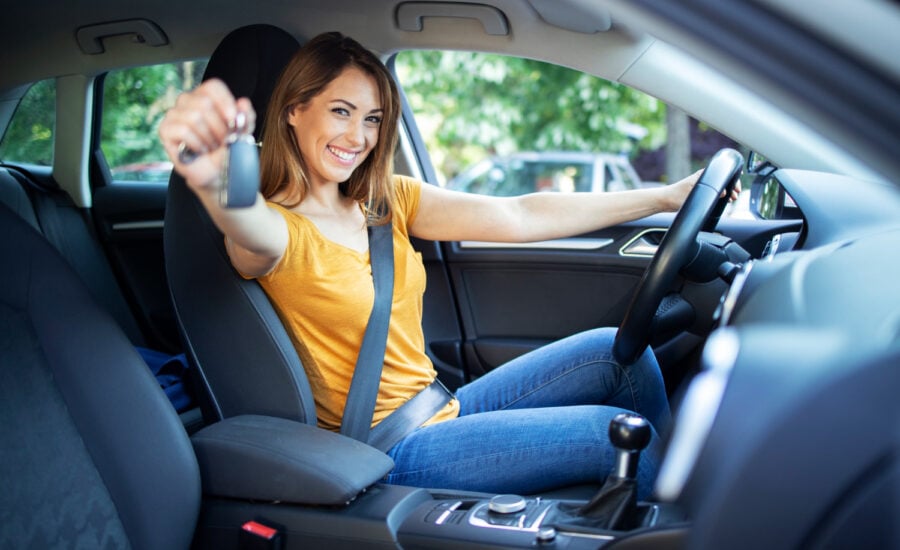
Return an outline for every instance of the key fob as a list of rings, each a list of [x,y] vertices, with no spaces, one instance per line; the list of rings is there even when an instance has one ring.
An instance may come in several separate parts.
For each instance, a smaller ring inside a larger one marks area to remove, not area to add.
[[[228,146],[228,152],[224,169],[224,180],[220,195],[220,201],[223,207],[230,208],[243,208],[252,206],[256,201],[260,185],[259,164],[259,150],[251,134],[242,134],[232,143]]]

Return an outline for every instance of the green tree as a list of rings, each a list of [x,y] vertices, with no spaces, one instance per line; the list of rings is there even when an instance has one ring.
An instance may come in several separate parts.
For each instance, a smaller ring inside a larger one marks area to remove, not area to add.
[[[53,160],[53,138],[55,123],[56,88],[54,79],[48,79],[36,83],[28,90],[22,99],[0,144],[0,161],[15,161],[50,166]]]
[[[437,168],[450,178],[468,165],[492,153],[504,154],[524,150],[570,150],[631,153],[640,148],[656,148],[665,138],[665,107],[654,98],[628,87],[564,67],[528,59],[467,52],[409,51],[397,55],[397,72]],[[646,134],[637,140],[623,130],[635,126],[644,128]]]
[[[141,67],[113,72],[107,75],[104,84],[104,102],[101,137],[102,148],[108,164],[113,167],[136,163],[162,160],[166,157],[156,131],[159,124],[167,109],[173,105],[177,94],[199,82],[205,63],[186,62]]]

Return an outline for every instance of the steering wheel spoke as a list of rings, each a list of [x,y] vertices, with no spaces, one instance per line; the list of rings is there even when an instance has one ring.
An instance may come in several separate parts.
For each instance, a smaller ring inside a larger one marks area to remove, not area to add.
[[[735,150],[726,148],[719,151],[712,158],[677,215],[636,288],[627,312],[619,328],[613,347],[614,356],[619,363],[626,365],[634,363],[648,345],[653,334],[654,319],[664,298],[671,292],[682,268],[692,261],[698,250],[697,238],[701,230],[710,232],[714,230],[727,203],[727,199],[739,178],[743,164],[743,157]]]

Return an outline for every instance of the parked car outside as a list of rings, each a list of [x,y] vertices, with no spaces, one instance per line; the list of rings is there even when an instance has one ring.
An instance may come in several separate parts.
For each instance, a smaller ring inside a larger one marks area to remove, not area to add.
[[[626,156],[618,154],[569,151],[554,152],[521,152],[508,155],[493,156],[474,164],[450,180],[446,186],[450,189],[473,193],[501,196],[513,196],[534,192],[554,191],[560,192],[618,191],[658,185],[658,183],[643,182]]]
[[[109,170],[114,181],[160,182],[167,183],[172,172],[173,166],[170,161],[153,161],[149,162],[135,163],[116,167]]]

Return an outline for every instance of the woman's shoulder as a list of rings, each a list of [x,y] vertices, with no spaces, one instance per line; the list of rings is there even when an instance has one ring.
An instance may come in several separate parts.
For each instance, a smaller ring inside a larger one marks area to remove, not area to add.
[[[407,175],[397,174],[392,175],[392,181],[396,191],[399,192],[418,192],[423,184],[422,181]]]
[[[417,212],[421,195],[421,187],[424,183],[419,180],[408,176],[395,174],[393,177],[393,182],[396,200],[396,210],[409,224],[414,219]]]

